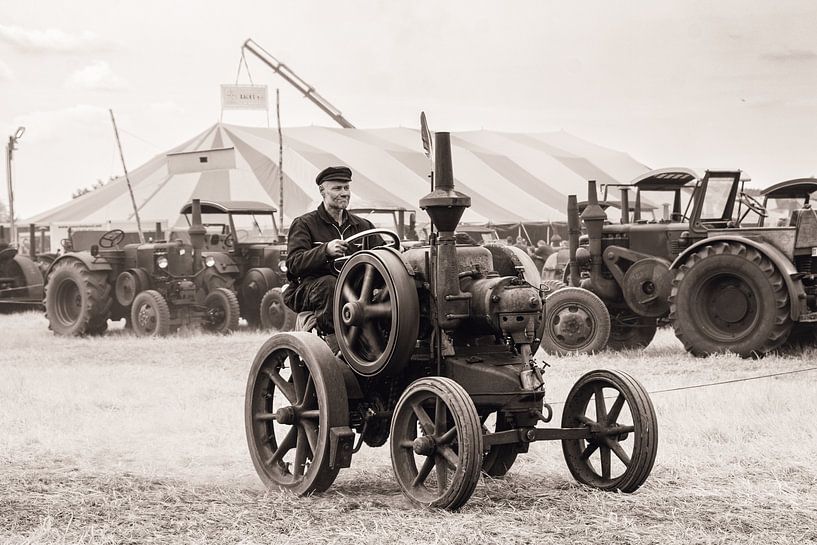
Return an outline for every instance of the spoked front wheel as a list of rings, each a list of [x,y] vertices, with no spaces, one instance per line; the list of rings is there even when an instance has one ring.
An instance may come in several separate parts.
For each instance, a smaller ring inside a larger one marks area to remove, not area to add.
[[[604,490],[634,491],[642,485],[650,473],[656,456],[658,436],[656,415],[648,394],[641,384],[624,372],[617,371],[597,370],[586,374],[579,379],[568,395],[562,418],[562,428],[590,428],[590,439],[568,439],[562,441],[563,452],[570,472],[578,482]]]
[[[340,467],[330,467],[330,434],[333,427],[348,426],[347,396],[342,375],[328,346],[317,336],[303,332],[275,333],[262,347],[256,356],[250,371],[245,398],[245,426],[250,454],[258,475],[267,486],[287,489],[298,495],[325,491],[334,482]]]
[[[474,490],[479,479],[483,460],[481,424],[474,403],[462,386],[450,379],[442,377],[430,377],[416,380],[405,390],[395,409],[391,429],[391,453],[393,469],[403,491],[410,501],[418,505],[453,510],[457,509],[467,502]]]

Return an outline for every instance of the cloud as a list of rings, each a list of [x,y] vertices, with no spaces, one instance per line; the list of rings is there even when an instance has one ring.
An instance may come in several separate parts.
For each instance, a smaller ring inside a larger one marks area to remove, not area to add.
[[[11,126],[26,126],[25,136],[26,142],[38,143],[60,141],[64,139],[72,139],[81,138],[86,140],[94,136],[113,134],[108,111],[101,107],[80,104],[72,107],[47,111],[35,111],[15,117]]]
[[[89,31],[84,31],[77,33],[71,33],[56,29],[37,30],[4,25],[0,25],[0,42],[4,42],[22,52],[31,53],[67,53],[108,51],[113,48],[113,44]]]
[[[817,58],[817,53],[811,50],[801,49],[785,49],[766,53],[761,55],[761,58],[768,61],[779,62],[814,62]]]
[[[14,74],[10,67],[1,60],[0,61],[0,81],[13,81],[15,78]]]
[[[125,80],[113,72],[107,61],[94,61],[93,63],[74,72],[70,75],[65,84],[67,88],[72,89],[98,91],[116,91],[126,88],[127,84]]]

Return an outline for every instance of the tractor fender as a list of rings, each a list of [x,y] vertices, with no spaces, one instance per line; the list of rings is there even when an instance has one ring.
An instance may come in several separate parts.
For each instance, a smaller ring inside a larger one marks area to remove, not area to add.
[[[82,251],[80,252],[73,252],[57,257],[49,266],[44,274],[44,278],[47,279],[52,271],[58,264],[68,260],[73,260],[78,261],[86,266],[90,271],[103,271],[108,272],[113,270],[107,259],[98,256],[94,258],[88,251]]]
[[[782,252],[772,245],[744,237],[732,235],[724,235],[704,239],[695,243],[681,253],[673,262],[670,268],[671,272],[676,270],[686,261],[687,257],[702,247],[717,242],[734,242],[749,246],[757,250],[771,261],[777,267],[784,279],[792,303],[790,307],[790,317],[796,322],[803,311],[802,307],[805,303],[805,291],[801,280],[793,278],[798,272],[793,264]]]
[[[239,274],[240,270],[238,266],[229,254],[222,252],[202,252],[202,258],[212,257],[215,259],[215,263],[213,267],[216,272],[222,275]]]

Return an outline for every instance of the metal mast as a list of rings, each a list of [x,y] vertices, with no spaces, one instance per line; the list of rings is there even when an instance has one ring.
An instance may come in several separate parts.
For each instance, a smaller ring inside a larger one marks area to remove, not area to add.
[[[345,118],[338,109],[317,93],[313,87],[304,81],[298,76],[288,67],[279,61],[259,45],[253,39],[247,39],[241,48],[248,50],[288,82],[300,91],[310,100],[328,115],[343,128],[355,128],[354,125]]]

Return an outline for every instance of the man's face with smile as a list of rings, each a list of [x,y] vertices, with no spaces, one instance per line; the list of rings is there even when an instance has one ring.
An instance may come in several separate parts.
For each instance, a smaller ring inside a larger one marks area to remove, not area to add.
[[[324,182],[321,186],[321,191],[325,208],[329,209],[342,210],[347,208],[349,204],[351,195],[349,182],[330,182]]]

